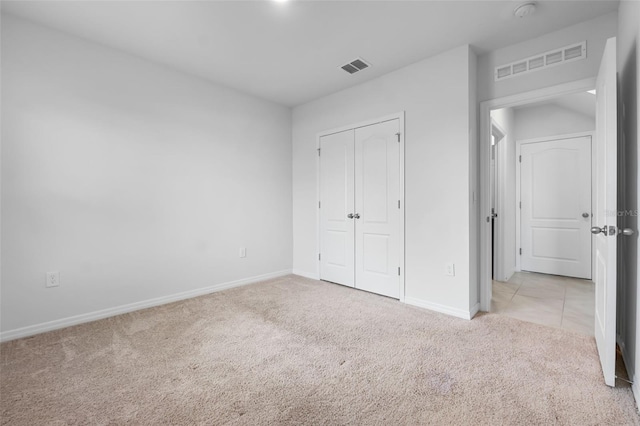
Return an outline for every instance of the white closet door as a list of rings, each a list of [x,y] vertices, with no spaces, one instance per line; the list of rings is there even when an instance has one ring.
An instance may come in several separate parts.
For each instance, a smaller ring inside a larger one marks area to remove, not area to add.
[[[355,276],[356,288],[399,299],[400,235],[400,211],[398,203],[400,199],[400,148],[398,140],[399,119],[355,129],[355,211],[357,215],[355,222]]]
[[[320,265],[320,279],[354,287],[354,219],[348,217],[354,210],[354,130],[349,130],[321,137],[320,142],[321,153],[320,162],[320,235],[321,254]]]

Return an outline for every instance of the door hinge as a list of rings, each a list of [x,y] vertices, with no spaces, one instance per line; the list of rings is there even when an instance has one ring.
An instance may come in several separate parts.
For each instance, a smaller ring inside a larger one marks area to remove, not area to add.
[[[398,276],[400,276],[400,267],[398,267]]]
[[[318,208],[321,208],[321,203],[319,200],[318,204]]]
[[[400,141],[400,137],[401,133],[399,132],[397,134],[396,132],[397,139],[398,144]]]
[[[519,205],[520,210],[522,207],[522,203],[520,200]]]
[[[520,164],[522,161],[522,157],[523,156],[519,155],[519,160]]]
[[[319,157],[321,154],[321,148],[319,148],[317,149],[318,155]]]
[[[401,203],[400,205],[401,201],[399,199],[398,201],[398,209],[400,209],[400,207]]]
[[[522,248],[519,248],[519,254],[522,255]]]
[[[319,262],[321,259],[321,255],[319,252],[318,257]]]

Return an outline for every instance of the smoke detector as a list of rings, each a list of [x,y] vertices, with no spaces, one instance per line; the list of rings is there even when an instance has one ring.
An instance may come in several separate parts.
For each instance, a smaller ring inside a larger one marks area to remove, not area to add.
[[[528,2],[530,3],[525,3],[520,5],[514,9],[513,13],[516,17],[520,18],[524,18],[535,13],[536,8],[536,4],[533,2]]]

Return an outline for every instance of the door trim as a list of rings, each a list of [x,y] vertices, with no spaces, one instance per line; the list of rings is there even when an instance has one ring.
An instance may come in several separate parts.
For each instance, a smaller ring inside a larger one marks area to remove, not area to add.
[[[507,132],[491,117],[491,136],[494,128],[503,136],[495,142],[495,157],[494,162],[496,182],[492,185],[492,190],[497,188],[497,192],[495,196],[496,203],[497,225],[494,230],[494,249],[497,253],[496,259],[493,259],[494,274],[503,277],[508,275],[505,265],[504,257],[504,253],[506,230],[504,225],[506,192],[505,187],[504,172],[504,163],[503,158],[506,154],[504,147],[507,142]]]
[[[521,198],[521,163],[517,160],[521,154],[522,145],[526,144],[576,138],[589,136],[591,139],[591,212],[594,212],[594,198],[593,194],[594,186],[593,187],[594,177],[593,169],[594,161],[594,145],[595,131],[588,131],[569,134],[556,135],[530,139],[516,140],[516,192],[515,196],[516,208],[516,259],[516,271],[521,271],[521,258],[518,251],[521,246],[521,211],[518,207],[518,203]],[[591,255],[591,275],[593,278],[594,262],[594,252],[592,246]]]
[[[480,268],[479,272],[480,276],[480,310],[489,312],[490,308],[492,292],[491,277],[491,227],[485,218],[490,215],[491,204],[490,193],[490,148],[491,122],[490,112],[493,110],[521,105],[594,89],[596,85],[596,77],[566,83],[509,96],[488,100],[480,103],[480,159],[480,246],[479,250]]]
[[[397,113],[377,118],[346,125],[320,132],[316,136],[316,149],[319,150],[321,137],[376,124],[397,119],[399,120],[400,138],[400,189],[399,193],[400,201],[400,222],[399,263],[400,267],[399,284],[399,302],[405,302],[405,110]],[[316,245],[316,253],[320,254],[320,200],[321,189],[320,174],[320,161],[321,155],[316,155],[316,207]],[[317,264],[318,278],[320,278],[321,266],[319,258],[316,258]]]

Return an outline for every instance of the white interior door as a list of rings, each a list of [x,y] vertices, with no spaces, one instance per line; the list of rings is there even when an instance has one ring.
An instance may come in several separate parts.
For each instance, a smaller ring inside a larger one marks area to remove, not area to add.
[[[590,279],[591,275],[591,184],[591,136],[552,140],[521,144],[521,208],[521,270],[544,273]]]
[[[594,226],[595,268],[595,336],[606,385],[615,386],[616,330],[616,238],[618,234],[617,225],[617,127],[616,38],[611,38],[607,42],[599,70],[596,88],[597,103],[596,116],[596,154],[595,168],[596,180]]]
[[[355,211],[357,215],[355,222],[355,278],[356,288],[399,299],[400,289],[399,285],[400,249],[400,166],[399,119],[355,129]]]
[[[320,279],[329,281],[353,287],[355,278],[354,269],[354,221],[353,217],[354,207],[354,130],[350,130],[321,137],[320,142],[321,153],[320,162],[320,246],[321,250],[320,267]]]

